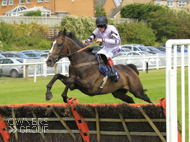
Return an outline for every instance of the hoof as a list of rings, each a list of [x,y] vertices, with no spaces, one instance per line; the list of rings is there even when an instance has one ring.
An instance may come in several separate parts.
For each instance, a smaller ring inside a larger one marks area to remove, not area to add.
[[[63,100],[66,104],[67,102],[67,98],[63,98]]]
[[[68,97],[63,97],[63,100],[66,104],[67,102]]]
[[[51,92],[48,94],[46,94],[46,99],[47,101],[51,100],[53,96]]]

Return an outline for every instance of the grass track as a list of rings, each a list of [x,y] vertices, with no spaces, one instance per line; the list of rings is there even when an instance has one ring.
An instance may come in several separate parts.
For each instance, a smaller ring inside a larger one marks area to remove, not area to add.
[[[37,77],[37,82],[35,83],[33,82],[33,78],[29,78],[29,81],[25,81],[24,78],[16,78],[4,77],[0,78],[0,104],[10,104],[31,103],[41,103],[48,102],[45,100],[46,86],[50,80],[51,80],[52,76],[50,77]],[[148,89],[147,93],[150,98],[154,103],[158,103],[158,99],[165,97],[165,70],[150,70],[149,73],[144,72],[140,70],[140,78],[143,85],[145,89]],[[122,101],[113,97],[112,94],[100,95],[95,96],[91,97],[82,93],[77,90],[73,90],[75,91],[69,91],[68,94],[69,97],[74,97],[78,98],[79,102],[82,103],[122,103]],[[53,97],[51,101],[47,101],[49,102],[53,102],[62,103],[63,101],[61,95],[63,91],[65,86],[59,80],[57,81],[56,81],[52,88]],[[132,94],[128,93],[129,96],[133,97],[136,103],[147,103],[144,101],[134,97]]]
[[[34,83],[33,78],[29,78],[29,81],[25,81],[25,79],[23,78],[19,78],[1,77],[0,80],[0,105],[7,104],[11,104],[34,103],[45,103],[50,102],[59,103],[63,103],[63,101],[61,95],[63,91],[65,86],[58,80],[59,81],[56,81],[52,88],[53,97],[51,101],[45,101],[46,86],[49,82],[51,80],[52,76],[50,77],[37,77],[37,81],[38,82]],[[144,89],[148,89],[147,94],[154,104],[155,103],[159,103],[158,100],[164,97],[165,97],[165,69],[162,69],[158,70],[151,70],[147,73],[144,71],[140,71],[140,75],[139,76],[144,87]],[[78,98],[79,103],[105,103],[109,104],[114,103],[123,103],[119,99],[115,99],[111,94],[92,96],[94,97],[88,97],[90,96],[84,94],[77,90],[73,90],[68,92],[68,97],[74,97]],[[185,74],[186,79],[185,83],[186,101],[186,142],[188,142],[188,97],[187,74],[187,68]],[[181,104],[181,73],[179,68],[178,70],[178,82],[177,86],[178,92],[178,104]],[[136,103],[147,103],[144,101],[134,97],[133,95],[128,93],[129,96],[133,97],[133,98]],[[178,119],[180,123],[181,124],[182,124],[181,119],[181,106],[178,105]]]

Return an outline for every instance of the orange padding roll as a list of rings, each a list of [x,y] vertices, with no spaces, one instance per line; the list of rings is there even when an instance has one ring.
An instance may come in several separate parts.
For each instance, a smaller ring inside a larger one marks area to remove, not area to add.
[[[50,106],[65,106],[66,108],[67,104],[68,103],[27,103],[23,104],[16,104],[0,105],[0,107],[6,106],[9,107],[15,106],[13,107],[21,107],[25,106],[29,107],[32,106],[34,107],[39,106],[43,107]],[[84,105],[99,106],[106,106],[110,105],[111,106],[116,106],[121,104],[104,104],[88,103],[80,103],[78,104]],[[138,107],[136,106],[140,106],[153,105],[154,104],[149,103],[142,103],[140,104],[129,104],[127,105]],[[154,103],[155,107],[156,106],[160,107],[162,105],[159,103]]]
[[[90,134],[88,133],[89,129],[87,123],[84,121],[82,121],[83,116],[78,113],[74,108],[75,107],[73,106],[78,104],[78,100],[75,98],[73,99],[72,97],[67,99],[68,105],[69,106],[71,106],[71,108],[74,118],[75,116],[75,121],[77,125],[79,130],[81,131],[81,135],[84,141],[85,142],[90,142]]]
[[[8,131],[8,126],[7,126],[5,121],[1,120],[0,121],[0,132],[3,138],[4,142],[9,142],[10,136],[9,132]],[[0,118],[2,118],[3,117],[0,113]]]

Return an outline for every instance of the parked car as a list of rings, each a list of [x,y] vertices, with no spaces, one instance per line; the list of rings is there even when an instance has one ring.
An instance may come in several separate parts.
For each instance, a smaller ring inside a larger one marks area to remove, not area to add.
[[[28,52],[34,52],[34,50],[23,50],[19,52],[25,53]]]
[[[1,51],[0,49],[0,54],[3,53],[2,49]]]
[[[4,58],[6,57],[0,54],[0,58]]]
[[[153,52],[153,54],[167,54],[163,51],[160,51],[160,50],[152,46],[146,46],[149,50]]]
[[[42,50],[42,52],[47,53],[51,52],[49,51],[51,50]]]
[[[2,67],[4,77],[5,76],[11,76],[13,78],[17,78],[21,75],[23,74],[23,67],[22,65],[20,66],[6,66]],[[23,59],[21,58],[1,58],[0,61],[0,66],[3,64],[18,64],[23,63]]]
[[[2,67],[4,77],[5,76],[11,76],[13,78],[18,78],[18,77],[23,75],[23,67],[22,65],[14,66],[3,66],[3,64],[19,64],[23,63],[23,58],[1,58],[0,61],[0,68]],[[34,74],[34,68],[31,68],[29,65],[29,74]]]
[[[48,56],[48,53],[44,53],[40,55],[41,58],[45,58],[45,60]]]
[[[166,45],[165,44],[161,44],[157,47],[166,47]]]
[[[13,51],[15,52],[11,51],[13,52],[5,52],[1,54],[7,58],[8,57],[14,57],[18,58],[31,59],[29,57],[20,52]]]
[[[156,47],[157,49],[161,51],[166,52],[166,47]],[[171,49],[171,50],[173,54],[173,49]]]
[[[24,52],[26,53],[22,53],[29,57],[33,59],[40,59],[41,57],[39,56],[43,53],[39,52]]]
[[[158,47],[160,46],[156,47],[157,49],[161,51],[166,52],[166,48],[164,47]]]
[[[141,44],[125,44],[120,47],[125,48],[132,50],[130,51],[147,51],[145,52],[150,51],[148,48]]]
[[[179,44],[177,47],[177,52],[181,52],[181,46]],[[184,52],[187,53],[188,51],[188,50],[187,46],[184,46]],[[172,45],[172,50],[174,48]]]
[[[114,59],[114,57],[123,56],[127,56],[127,53],[131,52],[131,50],[127,48],[121,48],[121,51],[113,57]]]
[[[127,64],[133,63],[134,64],[138,67],[142,67],[144,61],[147,62],[148,62],[148,66],[152,67],[150,66],[156,66],[156,59],[154,58],[150,58],[148,59],[143,60],[141,59],[135,59],[127,60],[126,63]],[[150,56],[154,55],[144,51],[133,51],[131,52],[130,52],[126,55],[129,56],[134,56],[139,57],[140,55],[143,56],[141,55]],[[161,65],[161,62],[159,58],[159,65]]]

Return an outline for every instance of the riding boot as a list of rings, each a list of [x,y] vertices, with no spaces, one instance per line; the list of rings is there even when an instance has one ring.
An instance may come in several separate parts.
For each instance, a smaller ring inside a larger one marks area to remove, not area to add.
[[[110,78],[112,81],[117,82],[118,82],[117,76],[116,75],[114,66],[110,66],[111,71]]]
[[[108,60],[108,63],[109,67],[108,67],[111,73],[110,77],[112,81],[113,80],[114,82],[118,82],[117,77],[115,71],[114,65],[112,59],[110,58],[106,59]]]

